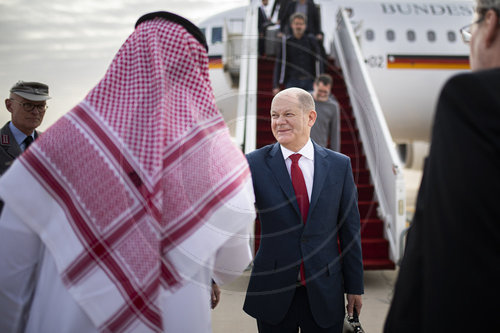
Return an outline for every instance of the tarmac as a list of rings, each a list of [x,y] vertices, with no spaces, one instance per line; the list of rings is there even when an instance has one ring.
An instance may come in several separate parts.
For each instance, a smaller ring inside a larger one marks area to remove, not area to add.
[[[221,299],[219,304],[212,312],[212,329],[214,333],[257,333],[257,328],[255,319],[246,314],[242,309],[250,274],[250,270],[246,270],[243,275],[231,283],[220,287],[221,289]],[[391,301],[394,287],[398,273],[398,267],[394,270],[382,270],[364,271],[365,294],[363,296],[363,307],[360,316],[360,321],[365,333],[377,333],[382,332],[385,320]],[[418,170],[408,169],[404,169],[403,173],[405,178],[407,201],[407,214],[410,219],[413,214],[415,203],[422,172]]]

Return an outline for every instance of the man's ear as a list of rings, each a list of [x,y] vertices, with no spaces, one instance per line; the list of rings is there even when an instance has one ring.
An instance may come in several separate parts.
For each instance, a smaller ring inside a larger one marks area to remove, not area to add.
[[[496,39],[500,37],[498,26],[499,22],[499,18],[495,11],[491,9],[486,12],[485,17],[484,23],[486,31],[485,37],[486,47],[489,47],[494,44]]]
[[[11,112],[12,112],[11,109],[12,101],[9,99],[5,99],[5,105],[8,111]]]
[[[315,110],[311,110],[309,111],[308,120],[308,124],[311,128],[313,126],[316,120],[317,116],[317,114]]]

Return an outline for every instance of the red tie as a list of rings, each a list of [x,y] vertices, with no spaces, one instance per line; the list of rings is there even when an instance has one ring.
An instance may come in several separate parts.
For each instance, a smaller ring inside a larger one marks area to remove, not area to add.
[[[308,196],[307,189],[303,175],[298,162],[302,155],[300,154],[294,154],[289,156],[292,162],[291,169],[291,173],[292,183],[301,215],[304,224],[306,224],[309,207],[309,200]],[[305,286],[305,278],[303,260],[302,260],[300,268],[300,272],[301,284]]]

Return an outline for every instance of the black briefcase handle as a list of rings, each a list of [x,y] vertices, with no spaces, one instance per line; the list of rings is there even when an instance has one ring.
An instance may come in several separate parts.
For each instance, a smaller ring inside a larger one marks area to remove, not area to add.
[[[346,315],[344,322],[343,331],[343,333],[365,333],[359,321],[359,317],[357,312],[355,308],[354,309],[353,315],[352,317],[347,314]]]

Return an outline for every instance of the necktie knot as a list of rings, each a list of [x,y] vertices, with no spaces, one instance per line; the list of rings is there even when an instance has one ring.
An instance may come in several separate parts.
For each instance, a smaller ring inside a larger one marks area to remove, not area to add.
[[[300,154],[294,154],[290,155],[290,158],[292,162],[292,164],[294,164],[298,163],[298,162],[302,155]]]
[[[25,146],[25,148],[26,150],[33,141],[33,137],[30,135],[26,137],[23,141],[23,142]]]

